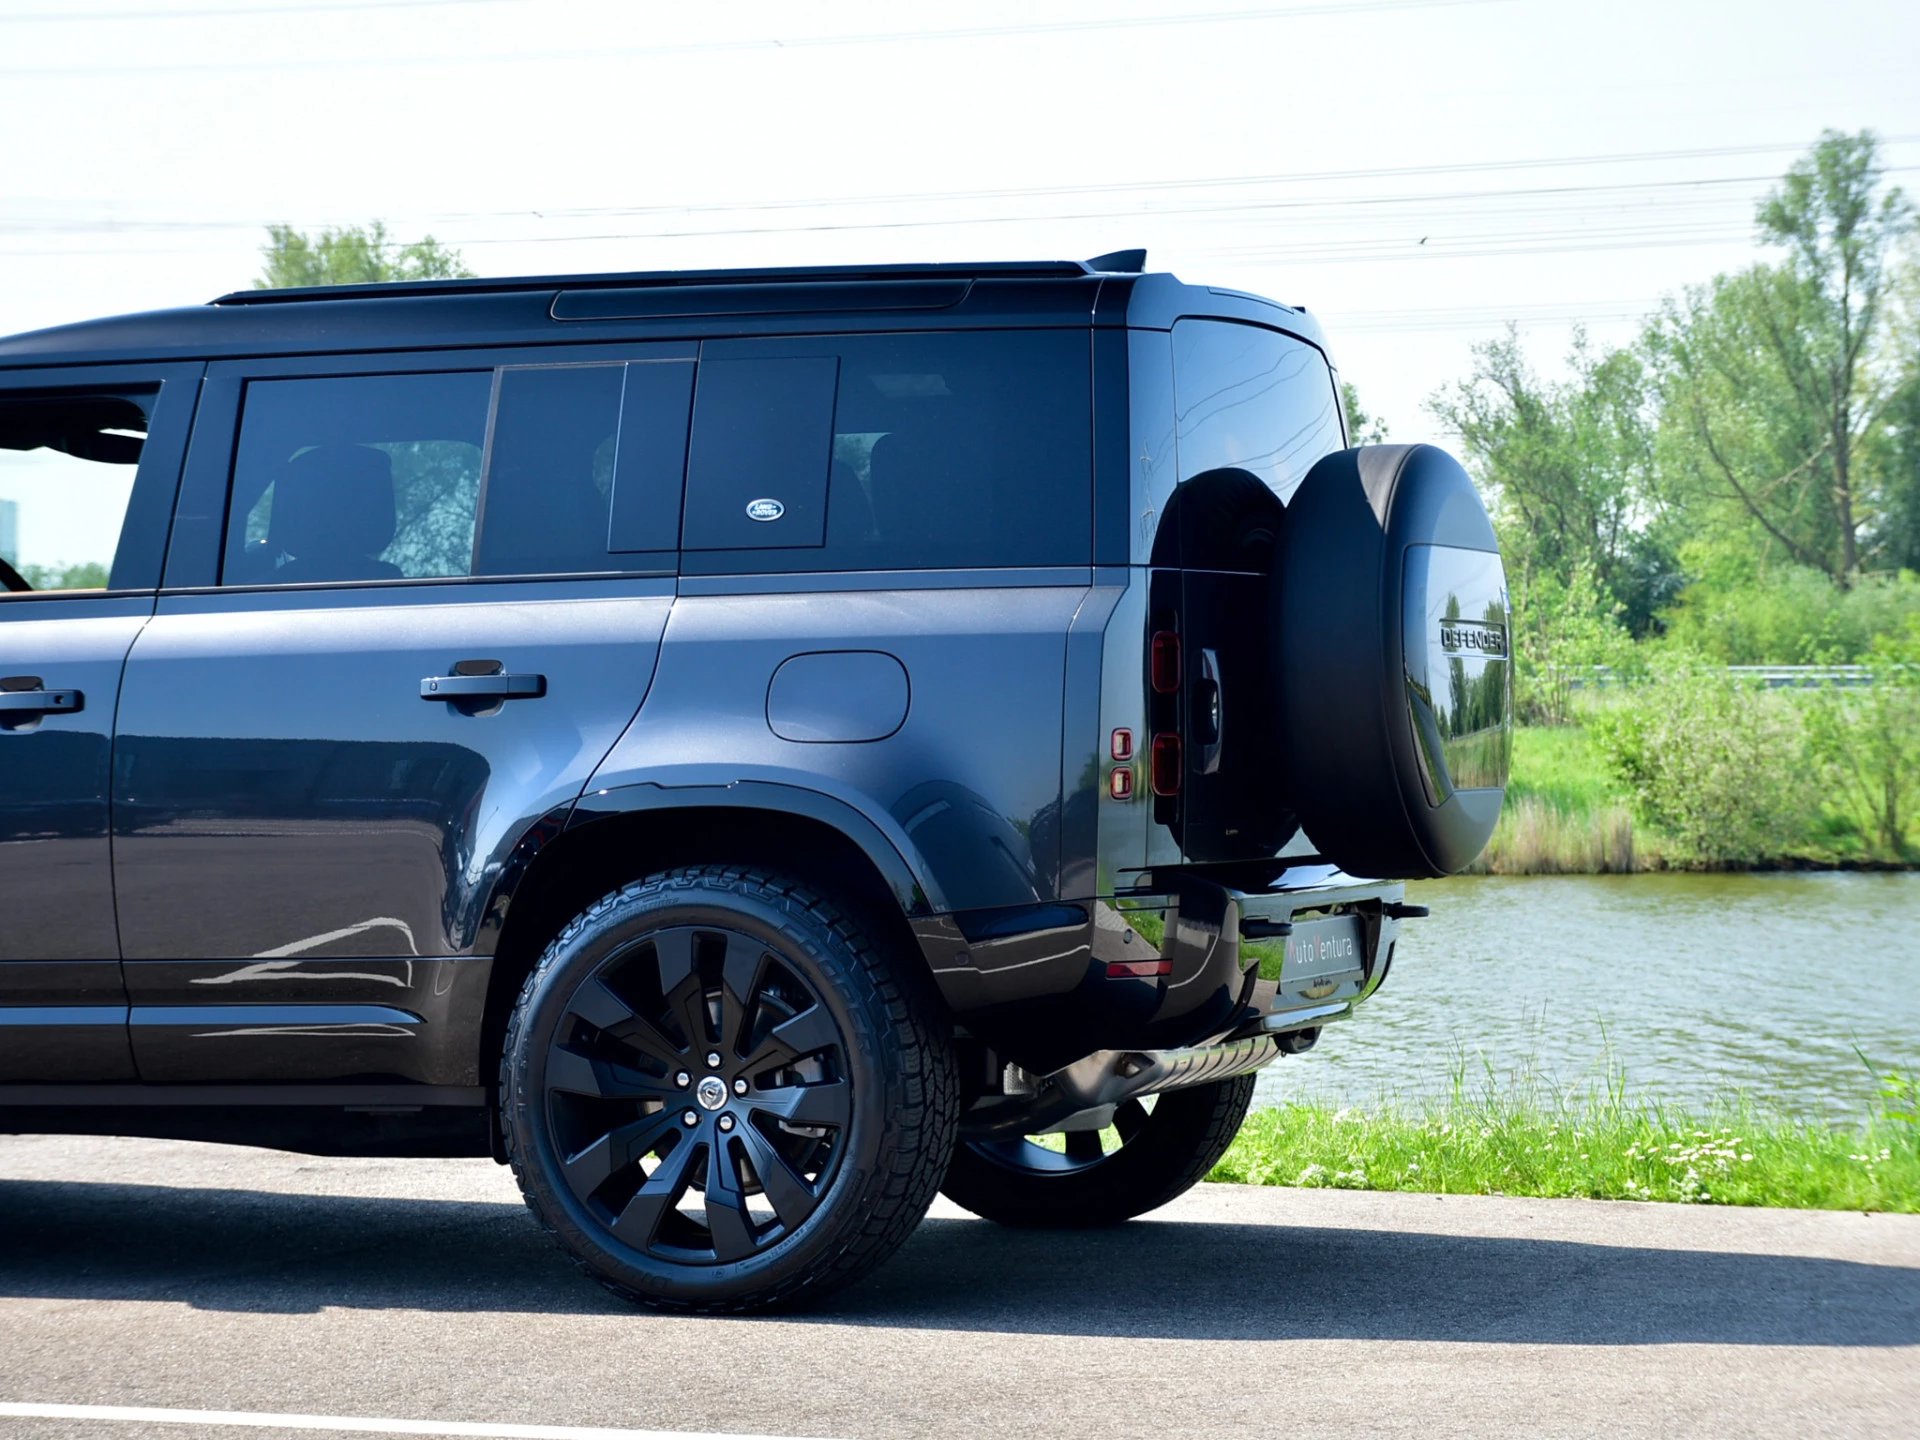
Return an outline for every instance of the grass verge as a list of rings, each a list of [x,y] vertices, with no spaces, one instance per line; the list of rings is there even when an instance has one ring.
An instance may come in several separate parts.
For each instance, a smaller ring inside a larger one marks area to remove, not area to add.
[[[1608,1100],[1560,1104],[1535,1098],[1462,1097],[1412,1113],[1391,1107],[1370,1111],[1300,1103],[1253,1113],[1209,1180],[1256,1184],[1372,1190],[1655,1201],[1920,1213],[1920,1110],[1913,1076],[1886,1076],[1880,1102],[1871,1118],[1848,1129],[1769,1115],[1737,1103],[1704,1117],[1625,1103],[1616,1087]]]

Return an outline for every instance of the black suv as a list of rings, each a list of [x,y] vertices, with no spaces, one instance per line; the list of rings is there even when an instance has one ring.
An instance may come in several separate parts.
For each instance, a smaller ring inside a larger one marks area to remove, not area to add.
[[[939,1189],[978,1214],[1013,1224],[1101,1225],[1164,1203],[1203,1176],[1236,1133],[1260,1066],[1304,1049],[1383,982],[1407,907],[1394,880],[1461,869],[1492,831],[1509,751],[1508,602],[1493,531],[1461,467],[1429,446],[1348,448],[1326,348],[1305,311],[1149,273],[1132,251],[1094,261],[554,277],[234,294],[208,305],[0,339],[0,1130],[183,1136],[331,1154],[489,1155],[512,1164],[533,1212],[588,1272],[630,1298],[671,1309],[737,1310],[810,1298],[871,1268],[904,1240]]]

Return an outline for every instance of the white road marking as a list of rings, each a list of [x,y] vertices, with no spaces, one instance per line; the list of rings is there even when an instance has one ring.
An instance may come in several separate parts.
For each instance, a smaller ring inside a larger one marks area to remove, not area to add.
[[[457,1437],[473,1437],[477,1440],[803,1440],[799,1437],[748,1436],[729,1432],[691,1432],[485,1422],[432,1421],[363,1417],[115,1406],[0,1402],[0,1419],[69,1419],[132,1423],[266,1428],[327,1431],[336,1433]]]

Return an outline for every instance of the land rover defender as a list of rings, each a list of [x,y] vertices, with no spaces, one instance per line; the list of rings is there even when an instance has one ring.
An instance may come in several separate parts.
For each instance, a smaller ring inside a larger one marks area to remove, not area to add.
[[[0,1130],[190,1137],[328,1154],[489,1155],[512,1165],[534,1214],[587,1272],[629,1298],[668,1309],[737,1310],[808,1301],[883,1261],[942,1189],[963,1207],[1011,1225],[1100,1225],[1154,1208],[1200,1179],[1235,1135],[1260,1068],[1304,1050],[1381,986],[1410,915],[1399,881],[1460,870],[1486,842],[1501,804],[1510,747],[1509,604],[1493,529],[1462,467],[1431,446],[1349,447],[1326,343],[1305,310],[1155,274],[1134,251],[1088,261],[570,276],[241,292],[206,305],[0,339]]]

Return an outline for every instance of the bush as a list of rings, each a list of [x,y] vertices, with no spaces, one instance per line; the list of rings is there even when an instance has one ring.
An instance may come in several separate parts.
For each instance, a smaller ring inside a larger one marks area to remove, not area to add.
[[[1664,617],[1669,637],[1680,646],[1723,664],[1807,664],[1860,662],[1868,656],[1878,635],[1898,633],[1920,614],[1920,577],[1905,571],[1898,575],[1862,577],[1849,591],[1837,588],[1820,571],[1785,564],[1767,571],[1721,559],[1711,564]]]
[[[1513,576],[1513,651],[1516,715],[1523,723],[1560,725],[1570,721],[1575,680],[1591,678],[1592,666],[1610,666],[1618,673],[1635,668],[1635,646],[1619,622],[1619,607],[1607,594],[1590,567],[1582,561],[1566,579],[1547,571],[1522,572]]]
[[[1869,688],[1827,691],[1815,698],[1808,717],[1812,744],[1832,780],[1831,799],[1834,808],[1875,841],[1884,859],[1912,859],[1906,831],[1920,802],[1920,621],[1910,621],[1903,634],[1879,637],[1868,654],[1873,683]]]
[[[1681,862],[1711,866],[1749,864],[1782,857],[1804,838],[1810,817],[1819,814],[1820,787],[1803,717],[1792,693],[1768,691],[1691,658],[1668,655],[1654,667],[1653,683],[1635,689],[1630,703],[1612,707],[1595,717],[1593,727],[1612,767],[1629,788],[1637,820],[1661,830],[1671,843],[1668,853]]]

